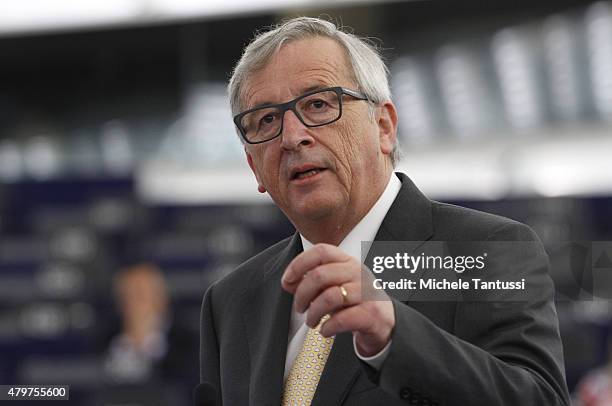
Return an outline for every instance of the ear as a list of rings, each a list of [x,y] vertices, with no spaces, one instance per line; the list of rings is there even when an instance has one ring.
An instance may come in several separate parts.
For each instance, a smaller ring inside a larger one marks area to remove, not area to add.
[[[248,164],[256,178],[258,185],[258,191],[261,193],[266,193],[267,190],[265,188],[262,184],[260,180],[253,162],[253,160],[251,155],[247,150],[245,146],[245,152],[247,159]]]
[[[387,101],[383,105],[379,107],[379,113],[377,118],[377,122],[379,129],[379,133],[381,152],[387,155],[391,154],[396,143],[398,118],[396,109],[394,105],[391,101]]]

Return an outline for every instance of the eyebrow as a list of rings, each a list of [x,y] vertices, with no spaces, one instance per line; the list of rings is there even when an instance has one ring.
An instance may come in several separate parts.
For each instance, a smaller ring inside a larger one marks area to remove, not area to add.
[[[318,84],[313,85],[300,89],[300,93],[299,97],[304,94],[320,89],[327,88],[327,87],[331,87],[333,86],[325,85],[320,83]],[[275,105],[282,104],[285,102],[277,103],[269,101],[265,101],[248,108],[249,110],[261,107]]]

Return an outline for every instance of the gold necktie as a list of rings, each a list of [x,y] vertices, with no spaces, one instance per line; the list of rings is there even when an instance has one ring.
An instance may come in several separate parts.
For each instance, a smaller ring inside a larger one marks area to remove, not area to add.
[[[330,316],[326,315],[315,329],[309,329],[302,348],[298,354],[291,368],[286,381],[283,393],[282,406],[299,406],[310,405],[314,396],[315,392],[333,343],[335,337],[325,338],[319,333],[320,327]]]

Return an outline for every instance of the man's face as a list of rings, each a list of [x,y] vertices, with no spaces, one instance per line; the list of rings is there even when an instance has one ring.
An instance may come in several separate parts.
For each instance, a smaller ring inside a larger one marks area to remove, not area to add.
[[[283,132],[280,137],[262,144],[246,146],[247,159],[258,181],[260,191],[266,190],[277,204],[292,221],[317,221],[334,217],[343,222],[350,214],[373,202],[373,194],[377,193],[373,182],[382,182],[381,171],[388,163],[387,157],[392,147],[385,137],[381,137],[378,120],[370,115],[367,102],[344,96],[342,117],[336,122],[321,127],[309,128],[303,125],[291,110],[284,114]],[[349,62],[342,47],[329,38],[318,37],[295,41],[285,44],[263,69],[250,77],[245,87],[243,103],[245,109],[266,103],[282,103],[319,88],[338,86],[356,90],[357,86],[352,76]],[[380,115],[378,108],[375,117]]]
[[[167,294],[164,282],[160,275],[159,275],[145,266],[131,268],[119,277],[116,283],[115,288],[118,295],[118,302],[124,322],[131,326],[140,325],[162,317],[167,309]]]

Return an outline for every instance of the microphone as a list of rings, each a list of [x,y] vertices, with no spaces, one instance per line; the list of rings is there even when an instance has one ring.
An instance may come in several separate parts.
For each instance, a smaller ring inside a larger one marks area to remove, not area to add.
[[[196,386],[194,393],[194,406],[219,406],[217,399],[217,392],[215,388],[211,383],[207,382],[203,382]]]

